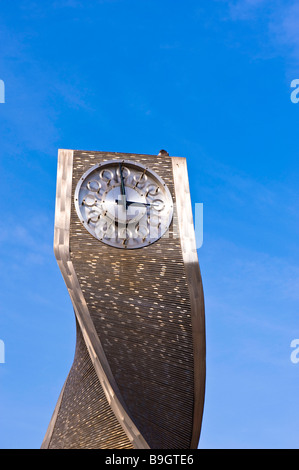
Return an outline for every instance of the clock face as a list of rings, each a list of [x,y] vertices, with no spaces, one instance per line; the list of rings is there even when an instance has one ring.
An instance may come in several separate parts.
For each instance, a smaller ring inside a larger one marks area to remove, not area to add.
[[[163,236],[168,229],[172,220],[173,212],[173,201],[169,190],[164,182],[155,172],[144,166],[128,160],[117,161],[112,160],[93,166],[80,178],[75,191],[75,206],[79,218],[87,230],[97,239],[111,246],[126,249],[132,249],[144,247],[156,241]]]

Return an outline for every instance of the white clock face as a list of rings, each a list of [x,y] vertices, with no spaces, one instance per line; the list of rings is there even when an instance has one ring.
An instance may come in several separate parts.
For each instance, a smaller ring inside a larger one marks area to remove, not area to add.
[[[89,169],[80,179],[75,190],[75,206],[79,218],[88,231],[97,239],[111,246],[126,249],[142,248],[156,241],[163,236],[168,229],[172,220],[173,212],[173,201],[169,190],[164,182],[155,172],[144,166],[128,160],[117,161],[113,160],[96,165]]]

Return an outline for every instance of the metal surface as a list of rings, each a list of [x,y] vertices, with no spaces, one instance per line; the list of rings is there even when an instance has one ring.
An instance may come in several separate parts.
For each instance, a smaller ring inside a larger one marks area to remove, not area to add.
[[[173,157],[172,162],[176,196],[177,213],[179,214],[179,228],[182,252],[189,292],[193,335],[194,367],[194,401],[193,426],[191,443],[190,448],[196,448],[199,440],[204,407],[206,366],[205,322],[204,299],[203,289],[200,269],[198,260],[194,230],[188,179],[187,166],[185,159]]]
[[[77,344],[73,365],[55,409],[41,448],[197,448],[200,433],[205,389],[205,338],[203,290],[196,251],[187,173],[185,159],[162,154],[158,156],[84,151],[60,150],[58,162],[57,191],[55,222],[54,251],[74,307],[77,324]],[[77,214],[74,202],[76,186],[82,175],[96,165],[112,160],[118,162],[126,159],[149,168],[159,176],[168,187],[175,205],[172,222],[167,232],[155,242],[137,250],[121,250],[100,242],[85,229]]]

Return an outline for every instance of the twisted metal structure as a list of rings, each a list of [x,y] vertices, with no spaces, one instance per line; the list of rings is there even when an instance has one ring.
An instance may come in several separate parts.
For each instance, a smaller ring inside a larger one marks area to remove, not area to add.
[[[193,449],[198,447],[203,413],[205,389],[205,325],[204,302],[201,275],[197,256],[186,162],[185,158],[171,157],[163,152],[157,156],[119,153],[58,150],[57,188],[55,218],[54,252],[73,304],[77,328],[77,339],[73,364],[59,397],[41,447],[49,449],[61,448],[114,449]],[[173,199],[175,207],[173,218],[167,234],[148,246],[134,250],[122,250],[101,242],[88,232],[77,215],[74,200],[76,188],[82,175],[92,167],[108,161],[120,162],[125,160],[151,169],[165,181]]]

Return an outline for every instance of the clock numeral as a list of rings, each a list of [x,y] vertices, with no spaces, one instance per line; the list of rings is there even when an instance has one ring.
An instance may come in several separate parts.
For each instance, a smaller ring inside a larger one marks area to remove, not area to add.
[[[109,180],[109,183],[110,185],[110,181],[114,178],[114,174],[111,170],[107,169],[102,169],[99,174],[100,178],[107,183]]]
[[[136,187],[141,188],[143,188],[145,185],[147,181],[147,175],[145,174],[147,170],[147,168],[140,174],[135,174],[133,177],[133,182],[135,183],[134,188],[135,189]]]
[[[161,212],[165,207],[165,202],[160,199],[154,199],[152,203],[152,209],[158,212]]]
[[[103,238],[113,238],[115,235],[115,226],[113,222],[109,219],[108,218],[103,216],[99,218],[98,223],[97,223],[95,228],[95,232],[98,238],[102,239]]]
[[[99,220],[101,216],[101,214],[93,211],[92,210],[89,214],[89,216],[87,220],[87,224],[91,224],[90,223],[96,224]]]
[[[138,237],[142,238],[143,242],[145,240],[149,233],[149,230],[147,226],[143,224],[138,224],[136,227],[136,231],[137,237]]]
[[[147,188],[145,196],[147,197],[148,196],[155,196],[159,191],[159,187],[157,185],[151,184],[147,187]]]
[[[87,195],[82,201],[82,205],[89,207],[92,207],[97,204],[97,199],[95,199],[95,197],[91,195]]]
[[[122,170],[123,178],[126,180],[130,175],[130,171],[127,167],[122,165]],[[116,175],[118,179],[119,182],[121,178],[121,175],[119,167],[116,170]]]
[[[88,180],[87,186],[86,184],[88,190],[94,192],[99,192],[101,188],[101,183],[99,181],[95,180],[90,180],[89,182]]]

